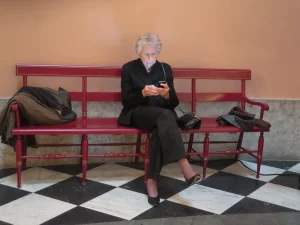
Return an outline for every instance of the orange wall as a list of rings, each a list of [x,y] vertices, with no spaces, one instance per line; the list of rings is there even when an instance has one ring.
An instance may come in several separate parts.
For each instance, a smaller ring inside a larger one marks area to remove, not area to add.
[[[300,98],[299,84],[300,80],[300,31],[299,27],[300,15],[300,0],[294,0],[153,0],[53,0],[49,1],[33,0],[0,0],[0,97],[10,97],[20,86],[21,79],[15,76],[15,63],[95,65],[120,65],[136,57],[134,49],[135,42],[138,36],[146,32],[155,32],[159,35],[163,43],[163,50],[159,59],[169,63],[174,67],[206,67],[229,68],[248,68],[252,70],[253,80],[247,83],[247,93],[250,97],[267,98]],[[80,86],[76,79],[72,85],[70,80],[60,79],[34,79],[31,84],[53,87],[61,86],[73,90],[79,90]],[[91,90],[119,90],[119,81],[107,79],[104,83],[90,79]],[[176,83],[176,87],[181,90],[188,89],[187,82]],[[199,88],[205,88],[216,85],[203,85]],[[235,84],[229,83],[229,89]]]

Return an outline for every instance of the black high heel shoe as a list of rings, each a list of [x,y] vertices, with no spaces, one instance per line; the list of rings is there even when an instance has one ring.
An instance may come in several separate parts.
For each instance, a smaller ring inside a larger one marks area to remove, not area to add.
[[[160,201],[160,196],[159,195],[156,197],[150,197],[148,193],[147,187],[146,185],[145,189],[148,196],[148,203],[153,206],[156,207],[159,205]]]
[[[201,180],[201,175],[199,174],[197,174],[195,175],[189,179],[190,180],[185,179],[188,184],[191,185],[195,184],[196,183]]]
[[[160,196],[159,195],[156,197],[150,197],[148,194],[148,203],[153,206],[156,207],[159,205],[160,201]]]

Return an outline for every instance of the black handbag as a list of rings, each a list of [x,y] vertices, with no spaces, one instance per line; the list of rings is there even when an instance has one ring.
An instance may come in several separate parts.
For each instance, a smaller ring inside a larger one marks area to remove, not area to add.
[[[184,115],[183,115],[177,119],[177,123],[179,128],[186,131],[186,130],[199,129],[200,129],[201,123],[201,119],[197,116],[194,113],[190,112],[187,113],[182,110],[179,106],[177,106],[179,109]],[[166,77],[166,73],[163,64],[161,63],[162,68],[164,73],[165,81],[167,80]]]
[[[198,117],[193,113],[189,112],[190,113],[184,113],[184,115],[178,118],[177,121],[178,126],[183,130],[189,130],[196,129],[200,129],[201,123],[201,119]]]

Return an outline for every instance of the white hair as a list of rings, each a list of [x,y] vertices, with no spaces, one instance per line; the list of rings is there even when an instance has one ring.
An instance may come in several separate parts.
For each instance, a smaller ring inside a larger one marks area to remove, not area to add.
[[[158,36],[158,35],[151,33],[147,33],[139,37],[136,43],[135,49],[137,54],[139,55],[141,51],[143,46],[147,44],[151,44],[156,46],[157,50],[157,53],[160,54],[162,47],[161,41],[160,40]]]

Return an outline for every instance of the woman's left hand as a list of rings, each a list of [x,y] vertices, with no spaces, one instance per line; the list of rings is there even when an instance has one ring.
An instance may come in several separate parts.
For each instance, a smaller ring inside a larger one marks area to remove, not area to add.
[[[164,88],[159,88],[157,89],[159,93],[159,95],[166,99],[170,98],[169,97],[169,92],[170,88],[169,88],[167,83],[165,84],[161,83],[160,85]]]

